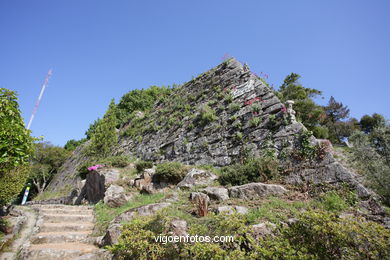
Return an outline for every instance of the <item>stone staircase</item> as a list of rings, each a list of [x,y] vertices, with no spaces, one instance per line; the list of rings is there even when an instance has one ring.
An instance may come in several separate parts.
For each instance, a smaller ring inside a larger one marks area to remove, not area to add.
[[[32,205],[38,212],[38,220],[35,230],[28,243],[24,245],[21,251],[20,259],[33,260],[52,260],[59,259],[63,260],[108,259],[112,259],[107,252],[93,245],[94,239],[91,235],[94,227],[94,218],[93,209],[88,206],[72,206],[56,204],[52,205]]]

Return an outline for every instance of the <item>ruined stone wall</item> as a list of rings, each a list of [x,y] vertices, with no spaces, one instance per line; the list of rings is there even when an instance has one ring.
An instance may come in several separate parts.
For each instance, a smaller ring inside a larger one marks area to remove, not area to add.
[[[191,107],[191,115],[175,119],[181,121],[179,125],[143,134],[141,142],[136,138],[122,137],[117,152],[128,154],[148,160],[159,161],[171,160],[178,161],[188,164],[209,164],[219,166],[228,165],[239,160],[249,154],[258,155],[266,150],[273,149],[277,154],[283,147],[291,145],[294,135],[305,128],[299,123],[292,123],[286,116],[285,107],[266,84],[259,78],[250,72],[249,68],[233,59],[222,64],[180,87],[173,95],[181,96]],[[172,99],[164,103],[156,104],[154,111],[147,121],[157,125],[160,118],[170,120],[170,114],[165,114],[161,111]],[[217,119],[204,125],[198,123],[202,108],[207,104],[214,112]]]

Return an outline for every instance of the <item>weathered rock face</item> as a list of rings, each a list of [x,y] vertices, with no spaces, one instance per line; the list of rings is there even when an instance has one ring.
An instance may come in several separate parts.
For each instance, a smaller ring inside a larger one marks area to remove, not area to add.
[[[216,175],[210,172],[201,169],[193,168],[189,170],[189,171],[185,177],[181,182],[177,184],[177,188],[178,187],[182,189],[188,189],[195,186],[202,185],[208,185],[212,183],[213,181],[217,179]]]
[[[269,146],[269,140],[273,141],[272,148],[278,152],[286,142],[290,142],[295,138],[294,134],[298,133],[305,128],[300,124],[283,118],[282,108],[285,107],[266,84],[236,60],[232,59],[190,81],[174,91],[176,102],[171,100],[164,103],[157,103],[153,112],[145,120],[145,125],[155,125],[158,130],[152,130],[142,133],[142,141],[129,137],[121,136],[117,153],[125,153],[148,160],[159,161],[180,161],[186,164],[193,165],[209,164],[220,166],[231,164],[249,153],[255,155],[260,153],[265,147]],[[215,115],[215,120],[204,123],[199,119],[202,109],[207,104]],[[173,113],[183,114],[171,121],[180,121],[180,123],[170,127],[166,127],[166,123]],[[181,107],[175,107],[167,112],[166,109],[171,109],[172,102],[190,105],[188,116]]]
[[[281,195],[288,191],[283,187],[284,186],[272,184],[256,183],[250,183],[248,184],[243,185],[239,186],[236,186],[229,188],[229,193],[230,197],[250,200],[258,198],[260,198],[273,195]]]
[[[208,187],[201,192],[203,192],[207,194],[210,198],[210,199],[222,201],[230,199],[229,198],[228,190],[226,188],[220,187]]]
[[[239,214],[247,214],[248,212],[248,208],[241,206],[220,206],[215,209],[215,212],[218,214],[225,213],[229,215],[235,213],[235,212]]]
[[[119,207],[123,205],[129,200],[130,200],[131,196],[127,195],[123,187],[117,185],[113,185],[113,184],[109,186],[105,193],[104,199],[104,203],[111,207]]]
[[[90,203],[94,204],[98,202],[104,198],[105,193],[106,189],[105,184],[105,175],[100,173],[97,171],[92,171],[87,174],[87,175],[85,184],[81,191],[81,192],[75,203],[79,205],[82,201],[84,199]]]

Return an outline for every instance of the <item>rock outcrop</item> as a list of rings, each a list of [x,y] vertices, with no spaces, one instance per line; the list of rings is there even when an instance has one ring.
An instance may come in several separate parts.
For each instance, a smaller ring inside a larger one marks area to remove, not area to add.
[[[260,198],[263,198],[269,196],[281,195],[287,192],[287,191],[283,186],[274,184],[254,183],[251,183],[243,185],[239,186],[236,186],[229,188],[229,196],[232,198],[237,198],[249,200]]]

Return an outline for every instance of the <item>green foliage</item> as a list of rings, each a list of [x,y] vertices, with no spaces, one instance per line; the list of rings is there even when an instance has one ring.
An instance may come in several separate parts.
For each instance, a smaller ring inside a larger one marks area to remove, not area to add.
[[[30,135],[30,131],[26,129],[20,112],[15,92],[4,88],[0,88],[0,177],[8,172],[7,171],[19,166],[27,164],[29,159],[33,152],[33,143],[34,139]]]
[[[241,142],[243,138],[243,134],[240,132],[236,132],[235,134],[235,138],[237,142]]]
[[[105,157],[109,156],[113,148],[117,143],[118,138],[116,132],[116,128],[117,120],[115,112],[116,112],[116,108],[114,100],[112,99],[109,107],[101,122],[98,123],[92,135],[91,139],[91,143],[88,148],[88,153],[93,156],[98,158],[101,157]]]
[[[370,133],[373,129],[383,127],[385,127],[386,123],[386,121],[382,114],[375,113],[371,116],[367,115],[364,115],[360,120],[360,126],[363,132]]]
[[[239,111],[241,107],[240,104],[239,104],[235,102],[231,103],[229,106],[229,110],[233,112]]]
[[[311,160],[315,159],[317,150],[316,146],[312,144],[312,140],[310,139],[314,136],[313,135],[311,131],[305,131],[300,134],[299,139],[299,146],[297,150],[295,152],[294,156],[302,160]]]
[[[28,163],[30,157],[33,153],[33,144],[34,138],[30,136],[30,131],[26,129],[20,112],[15,92],[4,88],[0,88],[0,206],[10,203],[20,192],[22,190],[28,175],[28,169],[25,167]]]
[[[19,166],[10,170],[4,174],[0,178],[0,205],[5,205],[12,202],[22,190],[25,185],[27,179],[29,175],[29,166]]]
[[[102,160],[101,163],[102,164],[106,164],[104,165],[115,167],[122,168],[128,166],[131,161],[131,160],[128,156],[122,155],[120,156],[114,156],[108,157]]]
[[[336,215],[325,211],[310,211],[302,213],[299,217],[298,221],[289,228],[282,230],[282,236],[287,239],[294,248],[307,253],[312,256],[319,259],[388,259],[390,255],[388,248],[388,240],[390,236],[390,232],[381,225],[358,218],[340,218]]]
[[[342,211],[346,209],[350,206],[336,191],[329,191],[329,192],[322,194],[319,199],[323,208],[328,211],[333,211],[338,212]]]
[[[225,94],[224,98],[225,102],[230,104],[231,103],[233,102],[233,96],[230,94]]]
[[[236,164],[222,168],[221,173],[219,181],[222,185],[240,185],[253,182],[263,182],[271,179],[275,179],[279,178],[279,162],[273,158],[265,157],[259,158],[251,158],[246,160],[244,164]]]
[[[127,122],[129,115],[136,111],[147,111],[151,109],[156,102],[162,102],[173,90],[168,87],[162,87],[152,86],[146,89],[140,89],[133,90],[125,94],[121,99],[117,106],[116,115],[118,119],[118,125],[120,125]]]
[[[207,105],[205,105],[201,108],[199,116],[197,119],[200,125],[204,126],[218,119],[216,115],[214,110],[213,110]]]
[[[107,166],[112,167],[122,168],[127,166],[132,160],[132,159],[127,156],[123,155],[119,155],[121,156],[111,156],[104,158],[92,158],[83,162],[83,163],[78,166],[77,171],[79,175],[82,179],[85,179],[89,171],[88,172],[88,167],[99,164]]]
[[[140,160],[142,161],[137,161],[135,165],[138,172],[143,172],[145,168],[146,169],[154,167],[153,166],[153,162],[151,161],[146,161]]]
[[[87,140],[91,139],[91,138],[95,132],[98,125],[101,124],[102,121],[103,120],[99,118],[97,119],[91,124],[90,125],[88,129],[85,133],[86,137]]]
[[[106,231],[109,224],[113,219],[124,212],[128,211],[128,210],[146,205],[156,203],[161,200],[165,195],[161,193],[156,193],[154,194],[138,194],[125,204],[119,207],[113,208],[102,202],[97,203],[94,208],[96,219],[97,235],[103,235]]]
[[[60,189],[53,191],[46,190],[39,194],[35,197],[32,199],[35,201],[47,200],[50,199],[61,198],[69,195],[72,190],[75,188],[68,184],[63,186]]]
[[[83,138],[79,140],[72,139],[67,141],[68,142],[64,145],[64,149],[69,151],[73,151],[79,146],[87,141],[87,138]]]
[[[164,182],[168,183],[175,184],[179,183],[185,176],[187,172],[187,167],[183,166],[181,163],[177,162],[168,162],[166,163],[158,164],[156,168],[156,172],[153,178],[157,178],[155,179],[160,182]]]
[[[275,197],[271,197],[265,201],[261,203],[260,207],[251,209],[247,216],[249,223],[257,223],[267,221],[274,223],[278,223],[281,221],[286,221],[290,218],[294,217],[299,214],[302,210],[309,208],[310,206],[307,202],[299,201],[288,201]]]
[[[42,193],[43,191],[51,180],[54,174],[56,174],[61,166],[70,155],[70,151],[58,146],[55,146],[47,142],[35,143],[35,150],[34,154],[31,159],[31,166],[29,178],[29,181],[35,185],[32,190],[32,194],[35,192]]]
[[[297,119],[303,123],[310,131],[317,125],[322,123],[325,117],[325,113],[323,108],[315,103],[313,99],[317,96],[322,94],[322,92],[318,90],[304,87],[298,82],[300,75],[292,73],[285,78],[284,82],[277,93],[277,95],[281,100],[282,102],[286,102],[288,100],[295,100],[294,109],[297,114]]]
[[[329,129],[327,127],[323,126],[314,126],[312,130],[313,134],[316,138],[323,139],[327,139],[329,136]]]
[[[386,205],[390,205],[390,126],[375,128],[368,135],[362,132],[355,132],[350,138],[350,140],[353,144],[352,152],[356,167],[365,175],[370,187],[373,189],[382,197],[383,201]]]
[[[250,119],[249,124],[251,127],[256,127],[260,124],[261,120],[259,117],[254,117]]]
[[[251,108],[252,110],[252,112],[256,113],[260,113],[261,111],[261,105],[257,104],[252,104]]]

